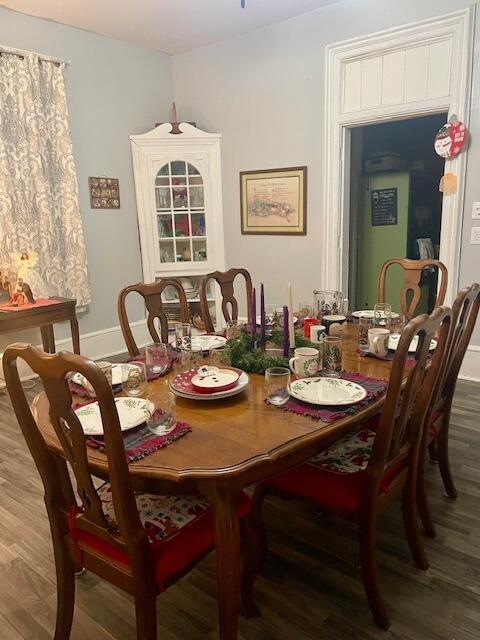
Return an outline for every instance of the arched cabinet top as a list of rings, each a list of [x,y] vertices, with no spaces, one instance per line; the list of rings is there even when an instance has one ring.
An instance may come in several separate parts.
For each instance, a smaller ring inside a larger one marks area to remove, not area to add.
[[[153,143],[162,141],[166,141],[178,143],[182,143],[182,141],[188,141],[190,144],[196,141],[207,142],[213,142],[221,139],[222,135],[218,133],[210,133],[193,126],[187,122],[183,122],[179,124],[180,133],[172,133],[172,123],[163,123],[148,132],[141,134],[131,135],[130,140],[134,143],[138,144]]]

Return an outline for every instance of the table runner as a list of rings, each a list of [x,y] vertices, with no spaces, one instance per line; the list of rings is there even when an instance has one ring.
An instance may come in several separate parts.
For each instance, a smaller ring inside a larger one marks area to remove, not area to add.
[[[10,303],[7,303],[0,305],[0,312],[19,312],[32,309],[49,306],[62,303],[62,300],[50,299],[45,299],[39,298],[33,303],[26,303],[19,306],[15,306]]]
[[[384,394],[388,386],[388,381],[374,378],[367,377],[359,373],[349,372],[343,372],[340,377],[345,380],[357,383],[364,387],[367,392],[367,397],[362,401],[353,405],[345,407],[330,407],[311,405],[291,397],[285,405],[276,407],[276,408],[296,413],[302,415],[306,415],[318,420],[326,424],[330,424],[349,415],[356,413],[363,407]]]

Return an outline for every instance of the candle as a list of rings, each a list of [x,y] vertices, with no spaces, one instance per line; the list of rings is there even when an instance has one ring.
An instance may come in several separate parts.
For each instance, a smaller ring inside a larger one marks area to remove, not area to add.
[[[252,295],[251,309],[252,319],[252,331],[251,333],[253,342],[255,343],[256,337],[256,292],[255,288],[253,288]]]
[[[284,357],[288,358],[290,354],[290,345],[288,325],[289,318],[289,314],[288,307],[284,305],[283,310],[283,353]]]
[[[264,285],[265,284],[261,283],[260,296],[260,304],[261,326],[261,346],[265,348],[266,340],[266,323],[265,302],[264,289]]]
[[[293,311],[292,292],[292,288],[291,283],[287,283],[288,307],[288,325],[285,326],[288,328],[290,346],[293,348],[295,347],[295,341],[294,324]]]

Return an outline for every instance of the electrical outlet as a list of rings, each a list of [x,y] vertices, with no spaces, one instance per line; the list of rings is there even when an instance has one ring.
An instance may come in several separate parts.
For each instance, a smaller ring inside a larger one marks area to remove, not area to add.
[[[472,209],[472,219],[480,219],[480,202],[473,202]]]
[[[473,244],[480,244],[480,227],[472,227],[471,230],[471,239],[470,243]]]

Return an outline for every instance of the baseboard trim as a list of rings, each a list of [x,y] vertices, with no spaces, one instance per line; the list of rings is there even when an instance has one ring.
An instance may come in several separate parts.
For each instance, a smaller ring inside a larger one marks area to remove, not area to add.
[[[459,377],[461,379],[477,382],[480,382],[480,346],[476,345],[470,345],[467,350],[461,369]]]

